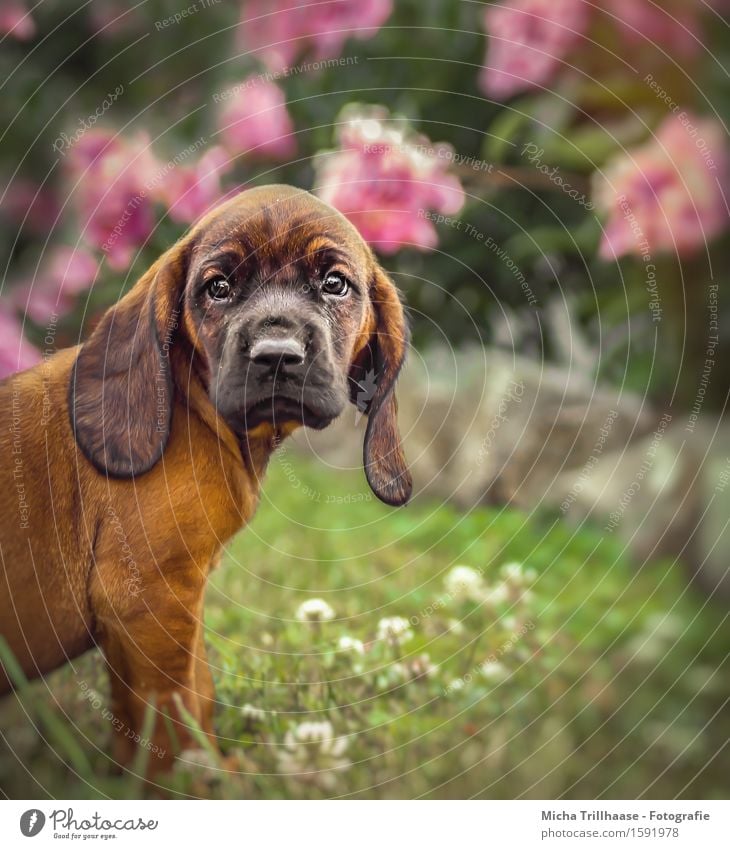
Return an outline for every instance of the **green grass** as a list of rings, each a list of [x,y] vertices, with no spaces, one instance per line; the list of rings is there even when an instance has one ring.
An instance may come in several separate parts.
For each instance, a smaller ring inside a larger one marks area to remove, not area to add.
[[[220,704],[215,725],[224,751],[238,760],[238,774],[203,765],[180,765],[166,781],[166,794],[238,798],[304,798],[330,796],[394,798],[434,797],[725,798],[729,787],[722,752],[729,735],[726,613],[689,590],[683,570],[661,561],[637,570],[616,540],[591,527],[577,531],[553,517],[482,508],[465,514],[439,504],[419,503],[394,511],[366,496],[361,474],[336,474],[291,455],[273,460],[257,518],[230,546],[221,568],[212,577],[206,607],[207,638]],[[80,689],[79,680],[100,694],[97,705],[105,705],[106,685],[98,656],[93,654],[0,704],[0,728],[9,742],[0,753],[0,789],[12,797],[134,797],[155,792],[130,773],[118,774],[106,754],[111,733],[108,720]],[[480,570],[488,588],[504,586],[505,598],[485,603],[453,599],[445,590],[444,577],[458,563]],[[327,720],[342,743],[285,747],[287,734],[304,722]],[[393,615],[412,619],[413,638],[397,646],[376,638],[379,620]],[[336,618],[315,626],[295,619],[298,604],[314,596],[326,600]],[[504,583],[502,565],[517,560],[536,575]],[[346,634],[365,643],[364,656],[337,651],[338,639]],[[500,665],[479,671],[490,658]],[[244,704],[263,712],[252,716]]]

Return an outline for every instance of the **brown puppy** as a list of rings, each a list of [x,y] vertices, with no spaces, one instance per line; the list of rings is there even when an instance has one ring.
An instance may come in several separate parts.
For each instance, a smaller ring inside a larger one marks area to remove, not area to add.
[[[280,440],[302,424],[322,429],[361,393],[358,384],[374,371],[375,389],[369,401],[364,453],[365,474],[377,497],[400,506],[410,497],[411,482],[400,445],[393,386],[406,352],[407,330],[398,293],[352,225],[338,213],[306,192],[281,185],[247,190],[208,215],[151,267],[128,294],[104,315],[88,341],[0,384],[0,428],[2,521],[0,531],[0,631],[28,677],[44,674],[95,645],[101,646],[109,668],[118,740],[116,756],[126,761],[133,753],[130,738],[140,733],[147,704],[156,704],[157,720],[151,742],[172,756],[175,747],[167,735],[171,717],[180,748],[194,744],[178,716],[178,698],[210,735],[214,694],[202,636],[202,604],[208,574],[224,545],[253,515],[266,462]],[[0,665],[0,693],[10,690],[10,678]]]

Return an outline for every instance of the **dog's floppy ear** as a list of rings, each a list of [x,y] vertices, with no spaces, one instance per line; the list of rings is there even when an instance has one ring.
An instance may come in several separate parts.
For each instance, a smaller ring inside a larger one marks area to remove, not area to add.
[[[363,448],[363,460],[366,477],[371,488],[379,499],[392,506],[401,506],[409,500],[412,490],[412,479],[406,463],[397,423],[397,404],[394,389],[396,379],[404,361],[410,334],[402,305],[395,286],[377,264],[370,286],[370,297],[375,319],[375,326],[367,344],[357,355],[350,371],[351,399],[361,411],[368,413],[368,419]]]
[[[98,470],[113,477],[129,478],[148,472],[161,457],[170,434],[173,399],[173,377],[171,372],[170,351],[180,315],[180,300],[186,274],[187,248],[181,241],[161,256],[140,279],[129,293],[104,315],[88,340],[81,348],[72,370],[69,391],[69,408],[72,430],[83,453]]]

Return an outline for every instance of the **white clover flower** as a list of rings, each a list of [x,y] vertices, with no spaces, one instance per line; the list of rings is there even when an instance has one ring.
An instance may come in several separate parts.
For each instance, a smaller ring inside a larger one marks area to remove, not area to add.
[[[451,597],[458,601],[470,600],[477,601],[481,599],[484,591],[484,585],[481,574],[476,570],[468,566],[459,565],[451,569],[444,579],[445,586],[448,593]]]
[[[412,639],[414,635],[410,627],[409,621],[403,617],[396,616],[381,619],[378,624],[377,631],[377,639],[388,641],[391,645],[398,646]]]
[[[331,620],[335,617],[335,612],[327,602],[319,598],[312,598],[301,603],[297,609],[296,614],[296,619],[303,622],[316,623]]]
[[[511,633],[516,633],[519,629],[519,624],[517,618],[511,615],[509,616],[503,616],[500,620],[499,624],[503,628]]]
[[[406,684],[421,679],[433,677],[439,667],[432,663],[428,654],[424,653],[407,662],[396,661],[386,666],[379,680],[380,688],[387,689],[395,685]]]
[[[530,604],[534,599],[534,593],[530,590],[526,589],[519,595],[519,601],[524,604]]]
[[[363,656],[365,651],[363,642],[348,635],[344,635],[339,638],[337,646],[338,651]]]
[[[537,572],[532,568],[525,568],[524,565],[518,562],[511,562],[502,566],[501,570],[501,574],[504,580],[516,586],[524,585],[533,583],[537,577]]]
[[[523,565],[520,563],[515,561],[503,565],[500,571],[503,578],[507,581],[517,584],[521,583],[524,577]]]
[[[303,722],[286,733],[283,746],[278,755],[279,766],[282,773],[291,775],[301,781],[311,783],[329,790],[334,786],[336,779],[334,772],[348,768],[351,764],[343,755],[349,745],[346,737],[335,737],[331,723],[327,720],[318,722]]]
[[[409,670],[405,664],[400,662],[394,662],[387,667],[385,671],[385,677],[388,684],[396,684],[403,683],[409,680],[410,678]]]
[[[413,679],[433,677],[438,670],[438,666],[432,663],[429,655],[424,653],[412,660],[409,665],[409,673]]]
[[[458,692],[463,690],[466,686],[464,681],[462,678],[451,680],[446,689],[447,692]]]
[[[465,629],[463,624],[460,620],[452,618],[447,621],[449,632],[454,634],[459,635],[463,634]]]
[[[479,670],[484,679],[491,683],[497,683],[503,680],[508,676],[508,672],[504,665],[495,660],[488,660],[480,665]]]
[[[247,703],[242,706],[241,710],[241,714],[247,726],[251,727],[255,727],[262,724],[266,718],[266,713],[264,710]]]
[[[488,605],[495,606],[505,602],[509,599],[509,589],[505,583],[500,583],[486,589],[481,600]]]
[[[313,744],[313,750],[331,755],[340,756],[346,749],[348,744],[346,738],[335,738],[332,725],[328,720],[318,721],[309,721],[298,724],[295,728],[288,731],[285,737],[285,745],[290,751],[299,750],[302,744]]]

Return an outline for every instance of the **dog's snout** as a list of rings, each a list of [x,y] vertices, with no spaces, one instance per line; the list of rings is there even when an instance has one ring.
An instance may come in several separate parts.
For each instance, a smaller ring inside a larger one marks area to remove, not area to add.
[[[301,365],[305,359],[305,348],[300,341],[292,337],[285,338],[265,338],[254,343],[250,351],[251,359],[255,364],[274,367],[286,365],[290,366]]]

